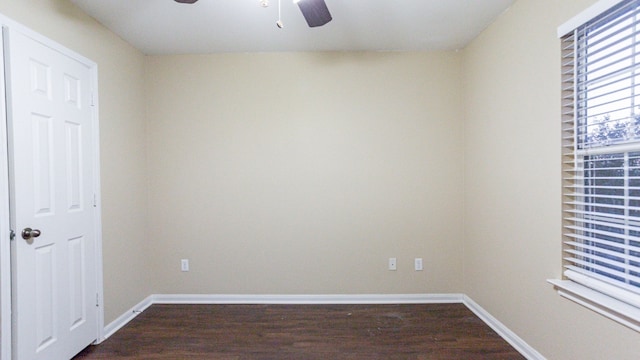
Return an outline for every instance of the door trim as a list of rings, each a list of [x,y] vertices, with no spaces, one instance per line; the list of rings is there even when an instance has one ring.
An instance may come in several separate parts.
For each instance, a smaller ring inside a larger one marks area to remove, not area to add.
[[[6,101],[5,86],[0,86],[0,199],[8,199],[5,201],[0,201],[0,321],[0,360],[10,360],[12,352],[11,344],[12,340],[11,333],[12,329],[11,314],[11,267],[10,244],[10,232],[9,193],[9,178],[8,171],[9,167]],[[0,63],[1,69],[4,69],[4,48],[0,46]],[[0,85],[6,83],[4,71],[0,71]],[[0,20],[4,23],[3,19]]]
[[[99,109],[98,94],[98,67],[96,63],[81,55],[9,18],[0,13],[0,24],[4,35],[6,29],[19,32],[62,54],[74,59],[87,67],[91,74],[91,89],[93,102],[92,113],[93,131],[92,135],[93,145],[92,151],[95,179],[94,177],[95,204],[94,221],[95,229],[96,251],[95,255],[97,300],[98,304],[96,308],[97,316],[96,343],[104,341],[104,305],[103,282],[102,239],[100,165]],[[0,201],[0,320],[0,360],[11,360],[12,350],[12,324],[11,317],[12,310],[11,297],[11,269],[10,222],[9,201]],[[9,165],[6,98],[5,87],[4,61],[5,47],[0,52],[0,63],[2,67],[0,73],[0,198],[9,200]],[[3,34],[3,47],[8,46]]]

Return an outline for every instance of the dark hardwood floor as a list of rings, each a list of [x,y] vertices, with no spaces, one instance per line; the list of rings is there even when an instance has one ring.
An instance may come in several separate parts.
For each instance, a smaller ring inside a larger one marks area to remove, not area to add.
[[[100,345],[89,347],[73,359],[287,359],[475,359],[524,359],[521,355],[462,304],[429,304],[425,305],[153,305],[126,326]]]

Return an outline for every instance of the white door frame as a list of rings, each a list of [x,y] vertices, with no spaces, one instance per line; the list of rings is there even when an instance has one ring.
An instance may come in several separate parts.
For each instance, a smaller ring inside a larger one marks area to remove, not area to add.
[[[5,90],[4,59],[5,49],[0,49],[0,170],[0,199],[8,199],[0,202],[0,360],[11,360],[12,349],[11,322],[11,265],[9,195],[9,178],[8,171],[9,167],[8,148],[7,119]],[[96,208],[94,219],[95,226],[96,252],[95,256],[96,266],[96,286],[98,293],[97,322],[96,337],[98,343],[104,341],[104,306],[103,283],[102,242],[100,168],[100,153],[98,87],[98,67],[96,63],[84,57],[8,18],[0,13],[0,25],[3,29],[8,28],[14,31],[18,31],[39,42],[87,66],[91,73],[92,102],[94,106],[92,109],[93,133],[91,134],[94,146],[92,152],[95,178],[94,183]],[[6,47],[6,39],[2,42]]]
[[[0,199],[6,199],[6,201],[0,201],[0,310],[0,360],[10,360],[12,348],[11,345],[11,333],[12,329],[11,314],[11,273],[10,240],[9,194],[8,159],[8,147],[7,126],[6,105],[5,86],[1,85],[5,83],[4,70],[0,72]],[[4,69],[4,49],[0,49],[0,68]]]

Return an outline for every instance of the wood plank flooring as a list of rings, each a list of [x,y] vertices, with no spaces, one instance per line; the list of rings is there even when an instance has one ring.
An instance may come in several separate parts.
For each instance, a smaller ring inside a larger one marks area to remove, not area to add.
[[[521,355],[462,304],[429,304],[425,305],[153,305],[126,326],[100,345],[89,347],[73,359],[261,359],[302,359],[306,360],[323,359],[466,359],[524,359]]]

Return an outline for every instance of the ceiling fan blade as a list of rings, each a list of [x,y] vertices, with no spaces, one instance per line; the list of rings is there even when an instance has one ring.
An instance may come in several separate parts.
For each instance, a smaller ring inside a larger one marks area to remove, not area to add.
[[[332,17],[330,13],[324,0],[299,0],[297,3],[305,19],[310,27],[316,27],[324,25],[332,20]]]
[[[176,2],[181,3],[188,4],[192,4],[198,1],[199,0],[175,0]]]

